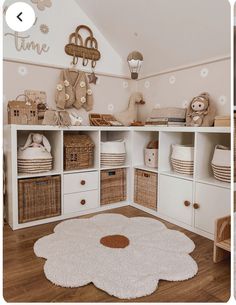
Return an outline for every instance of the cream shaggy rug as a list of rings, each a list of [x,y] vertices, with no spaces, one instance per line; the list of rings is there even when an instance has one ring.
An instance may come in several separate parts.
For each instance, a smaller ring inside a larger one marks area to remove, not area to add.
[[[193,251],[195,246],[193,242],[181,232],[167,229],[163,223],[152,218],[140,217],[128,218],[119,214],[101,214],[87,219],[74,219],[61,222],[54,229],[54,233],[39,239],[34,246],[35,255],[47,259],[44,268],[45,276],[54,284],[65,287],[79,287],[90,283],[112,295],[122,299],[136,298],[151,294],[157,289],[159,280],[180,281],[191,278],[197,273],[198,268],[196,263],[189,254]]]

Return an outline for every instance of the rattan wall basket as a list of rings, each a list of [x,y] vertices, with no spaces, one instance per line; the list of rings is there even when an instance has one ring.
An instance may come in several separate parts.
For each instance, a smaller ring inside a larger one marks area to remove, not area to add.
[[[101,205],[104,205],[118,202],[125,201],[126,199],[127,194],[126,187],[127,189],[126,182],[126,169],[124,168],[119,168],[121,169],[103,170],[101,172]]]
[[[61,215],[61,176],[48,176],[44,177],[25,179],[20,179],[18,183],[18,217],[19,223],[25,223],[27,222]]]
[[[79,169],[92,168],[94,165],[94,150],[95,146],[93,142],[89,136],[87,135],[76,133],[65,133],[64,136],[64,170],[74,170]]]
[[[152,172],[136,169],[135,170],[134,193],[134,202],[148,208],[155,210],[157,210],[157,174]]]

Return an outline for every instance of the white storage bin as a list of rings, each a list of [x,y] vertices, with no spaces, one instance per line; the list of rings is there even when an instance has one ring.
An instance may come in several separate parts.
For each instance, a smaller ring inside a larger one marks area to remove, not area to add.
[[[221,145],[216,145],[214,152],[213,158],[212,160],[212,164],[216,166],[223,167],[230,167],[231,165],[231,152],[229,148]]]
[[[158,149],[156,149],[146,148],[145,151],[145,165],[152,168],[157,168],[158,166]]]
[[[172,147],[172,155],[171,157],[176,160],[185,161],[189,161],[193,162],[194,160],[194,147],[193,147],[190,145],[185,145],[173,144]]]
[[[105,167],[120,166],[125,165],[126,155],[125,141],[121,140],[117,140],[119,141],[113,141],[101,142],[101,165]]]

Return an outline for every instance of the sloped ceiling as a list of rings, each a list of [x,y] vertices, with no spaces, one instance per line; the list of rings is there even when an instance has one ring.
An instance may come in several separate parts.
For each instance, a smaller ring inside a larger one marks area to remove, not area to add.
[[[116,51],[120,54],[125,62],[129,52],[136,49],[142,52],[144,56],[144,62],[142,70],[142,76],[153,74],[169,69],[218,57],[230,55],[230,6],[228,0],[76,0],[80,7],[97,26],[108,40]]]

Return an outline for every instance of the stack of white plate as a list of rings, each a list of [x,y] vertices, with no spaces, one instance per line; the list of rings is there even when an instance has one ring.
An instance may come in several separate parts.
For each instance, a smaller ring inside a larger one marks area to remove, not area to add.
[[[117,141],[113,141],[101,142],[101,166],[104,167],[123,166],[125,163],[126,159],[126,155],[125,142],[121,140]]]
[[[212,161],[212,165],[213,173],[214,176],[217,180],[230,183],[231,179],[231,164],[230,160],[231,152],[229,148],[221,145],[216,145]]]
[[[174,171],[180,174],[193,175],[194,167],[194,147],[190,145],[183,145],[175,144],[171,146],[173,147],[172,148],[171,163]]]
[[[52,170],[53,163],[53,159],[51,153],[47,152],[44,148],[40,147],[28,147],[25,149],[19,148],[18,151],[17,164],[19,173],[40,173]]]

